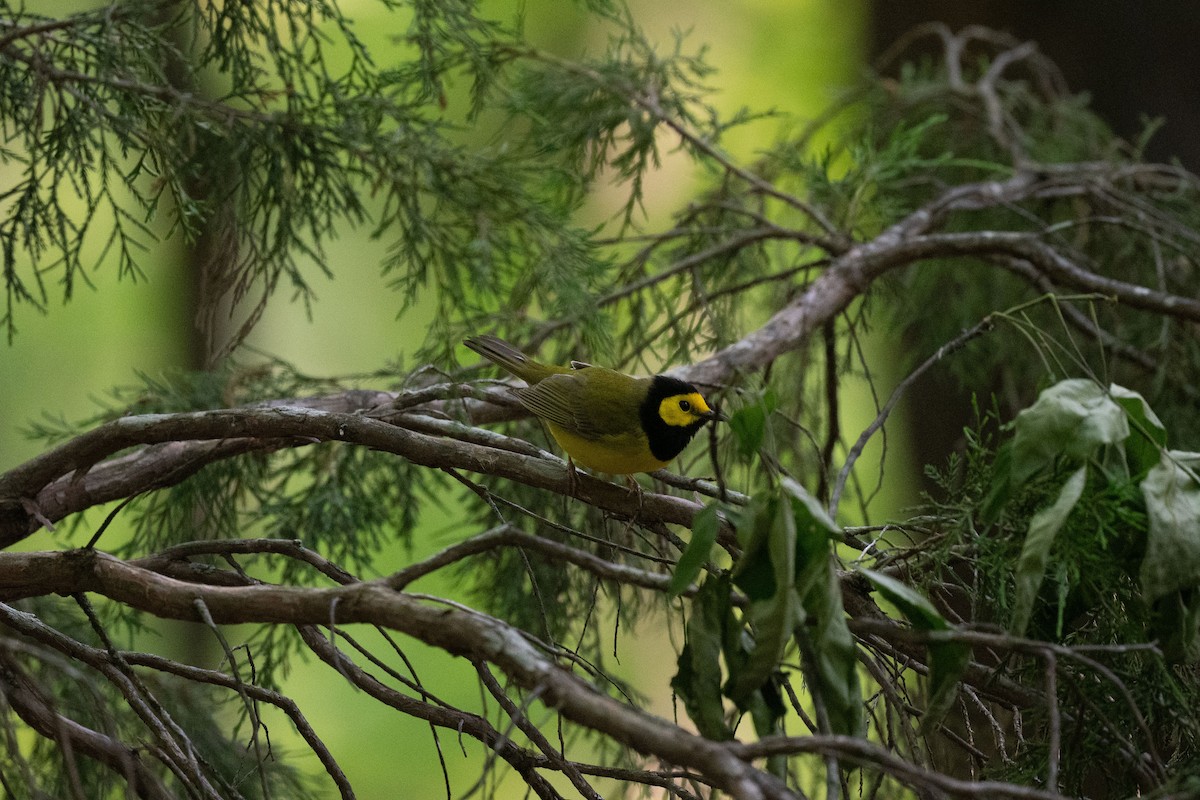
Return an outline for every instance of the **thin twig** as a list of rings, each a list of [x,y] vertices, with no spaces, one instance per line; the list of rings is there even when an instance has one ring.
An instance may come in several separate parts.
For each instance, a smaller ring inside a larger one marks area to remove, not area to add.
[[[1051,792],[1058,792],[1061,737],[1061,717],[1057,687],[1057,657],[1053,651],[1047,650],[1042,653],[1044,660],[1045,689],[1048,717],[1048,760],[1046,785]]]
[[[993,326],[992,316],[990,314],[974,326],[962,332],[949,342],[943,345],[897,385],[876,417],[860,435],[848,454],[835,483],[829,501],[828,511],[831,516],[836,518],[838,506],[846,483],[854,464],[863,451],[870,438],[883,426],[891,412],[907,390],[926,371],[947,356],[957,351],[977,337],[990,330]]]

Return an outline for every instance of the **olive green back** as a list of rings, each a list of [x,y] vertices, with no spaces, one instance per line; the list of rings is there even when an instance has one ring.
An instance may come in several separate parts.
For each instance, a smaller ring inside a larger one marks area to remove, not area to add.
[[[594,440],[641,432],[639,408],[646,397],[651,379],[633,377],[601,367],[588,367],[549,376],[527,388],[515,391],[524,406],[541,419],[554,423],[584,438]]]
[[[592,440],[640,432],[639,408],[649,392],[651,378],[635,378],[603,367],[583,366],[574,369],[545,365],[534,361],[511,345],[495,336],[485,335],[466,339],[466,346],[529,384],[529,387],[514,390],[521,403],[540,419],[553,423],[577,435]]]

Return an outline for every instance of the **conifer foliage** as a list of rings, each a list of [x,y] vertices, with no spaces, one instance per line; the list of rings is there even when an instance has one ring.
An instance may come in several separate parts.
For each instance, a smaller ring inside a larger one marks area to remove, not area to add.
[[[7,338],[20,337],[23,315],[55,312],[97,268],[154,281],[148,242],[173,239],[194,252],[205,369],[146,381],[75,426],[37,425],[43,453],[0,474],[0,778],[7,797],[356,797],[356,782],[286,679],[303,664],[319,664],[326,686],[369,696],[385,716],[423,721],[449,796],[490,796],[522,783],[530,796],[805,797],[1185,797],[1200,791],[1200,430],[1195,413],[1200,353],[1200,179],[1175,165],[1144,163],[1136,145],[1116,140],[1033,46],[983,29],[917,28],[815,124],[753,109],[723,117],[711,105],[703,50],[651,43],[622,5],[586,4],[607,45],[569,58],[538,47],[473,3],[384,0],[400,33],[387,51],[368,47],[343,3],[134,0],[55,18],[0,4],[0,230]],[[679,461],[680,473],[644,477],[641,491],[566,467],[500,381],[459,359],[464,335],[495,331],[551,363],[577,358],[643,374],[671,365],[731,416]],[[353,230],[384,239],[398,314],[436,306],[414,366],[322,380],[243,345],[269,303],[316,300],[311,283],[346,270],[325,255],[330,238]],[[878,519],[871,502],[882,486],[913,479],[891,459],[863,468],[911,386],[936,375],[972,417],[955,449],[927,467],[928,496],[903,518]],[[666,154],[692,162],[706,182],[660,226],[644,216],[645,187]],[[198,622],[217,656],[204,665],[150,651],[147,630],[163,619]],[[655,683],[616,668],[627,634],[662,637],[675,677]],[[601,226],[584,224],[583,205],[599,186],[622,190],[622,208]],[[841,411],[864,378],[876,397],[874,421],[853,431]],[[753,162],[728,155],[725,134],[746,125],[770,133]],[[454,511],[449,543],[430,553],[424,510]],[[472,683],[471,700],[453,699],[417,660]],[[884,384],[868,335],[898,343]],[[403,566],[380,566],[395,541],[413,545]],[[30,551],[28,537],[46,528],[60,548]],[[652,713],[648,696],[671,696],[675,714]],[[938,59],[909,57],[933,41]],[[304,750],[276,746],[284,729]]]

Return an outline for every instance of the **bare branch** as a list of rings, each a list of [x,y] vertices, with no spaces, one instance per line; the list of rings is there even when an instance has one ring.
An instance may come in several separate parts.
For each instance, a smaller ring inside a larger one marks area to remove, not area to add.
[[[573,485],[562,462],[424,434],[359,415],[330,412],[298,406],[273,406],[178,414],[123,417],[100,426],[0,476],[0,513],[0,543],[3,547],[20,540],[42,524],[42,519],[56,520],[101,501],[90,493],[87,475],[101,459],[137,445],[150,446],[123,459],[146,483],[124,488],[135,494],[194,471],[191,465],[237,453],[306,445],[321,441],[344,441],[392,453],[427,467],[462,469],[513,479],[532,486],[567,494],[574,488],[576,498],[602,509],[631,518],[640,514],[647,518],[689,526],[700,505],[677,497],[644,492],[639,498],[623,487],[582,474]],[[26,509],[29,502],[40,513],[34,516]]]
[[[94,592],[124,604],[166,618],[197,620],[196,599],[202,600],[217,625],[254,622],[323,625],[333,616],[340,625],[363,622],[389,627],[447,652],[498,665],[517,685],[538,693],[543,703],[573,721],[667,762],[702,773],[733,797],[748,800],[795,797],[778,780],[749,766],[727,746],[689,733],[667,721],[598,693],[593,686],[558,666],[520,632],[498,620],[456,605],[432,604],[374,582],[324,589],[261,585],[235,587],[198,585],[171,579],[95,551],[74,551],[66,553],[8,553],[0,556],[0,597],[26,596],[36,588],[36,594]]]
[[[64,748],[92,759],[104,765],[125,780],[130,789],[136,796],[150,800],[169,800],[174,796],[140,757],[145,749],[127,744],[113,737],[87,727],[58,713],[53,702],[42,694],[36,683],[8,657],[4,656],[0,668],[0,686],[4,699],[22,721],[44,738],[59,742]]]
[[[1013,798],[1017,800],[1066,800],[1062,795],[1040,789],[995,781],[962,781],[936,771],[923,769],[901,758],[868,740],[850,736],[817,734],[803,737],[767,737],[753,744],[736,745],[733,749],[745,759],[756,759],[781,754],[809,753],[834,755],[869,769],[880,769],[911,787],[940,792],[954,797],[977,798]]]
[[[932,233],[952,213],[1013,205],[1029,199],[1089,195],[1092,181],[1131,179],[1144,174],[1119,175],[1106,165],[1067,165],[1048,178],[1041,173],[1022,171],[1005,181],[990,181],[954,186],[870,240],[848,248],[796,298],[756,330],[697,364],[672,370],[673,374],[703,385],[722,385],[732,381],[737,374],[758,371],[786,352],[796,348],[865,293],[875,281],[888,272],[927,259],[959,255],[986,257],[1006,255],[1023,259],[1061,285],[1109,295],[1130,306],[1181,319],[1200,320],[1200,302],[1103,276],[1078,266],[1052,246],[1029,234],[1008,232]]]

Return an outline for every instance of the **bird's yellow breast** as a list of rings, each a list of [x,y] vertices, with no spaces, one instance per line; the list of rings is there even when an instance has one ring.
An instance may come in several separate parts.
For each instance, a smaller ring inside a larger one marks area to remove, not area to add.
[[[668,462],[661,461],[652,454],[645,434],[641,432],[606,436],[598,439],[586,439],[548,421],[546,425],[553,437],[574,462],[593,471],[622,475],[643,472],[650,472],[666,467]]]

